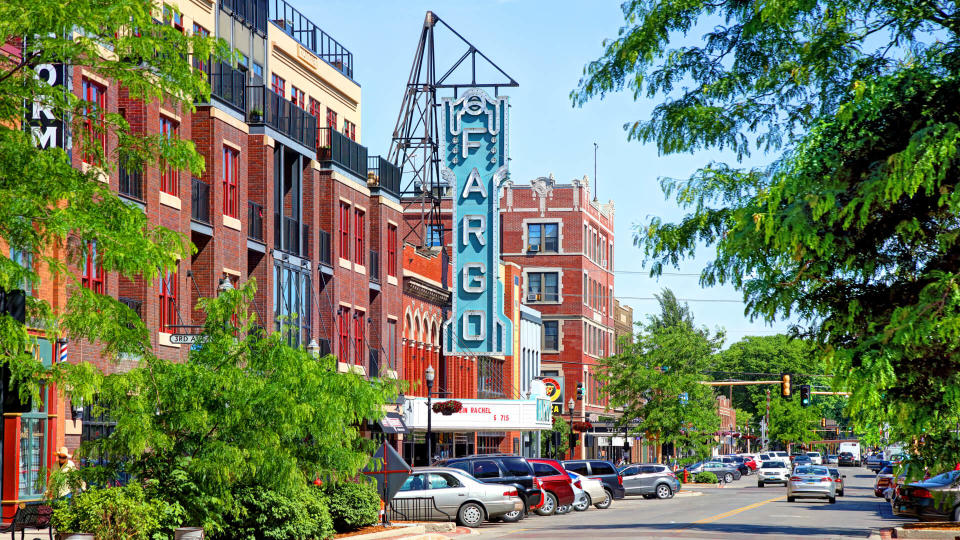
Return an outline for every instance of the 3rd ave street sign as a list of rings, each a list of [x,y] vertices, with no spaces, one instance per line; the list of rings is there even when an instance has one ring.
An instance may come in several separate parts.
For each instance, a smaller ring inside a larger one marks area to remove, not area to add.
[[[170,344],[185,344],[204,343],[210,340],[209,336],[201,334],[172,334],[170,337]]]

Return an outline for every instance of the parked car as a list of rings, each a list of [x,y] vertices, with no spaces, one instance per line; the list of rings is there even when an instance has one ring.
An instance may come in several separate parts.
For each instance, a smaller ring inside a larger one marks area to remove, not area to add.
[[[568,460],[562,462],[565,469],[593,479],[598,479],[603,483],[605,489],[609,495],[609,499],[605,501],[594,501],[594,505],[598,508],[605,509],[609,507],[613,500],[623,499],[625,494],[622,479],[613,464],[608,461],[602,460]]]
[[[845,484],[844,480],[846,477],[846,475],[841,474],[838,468],[828,468],[828,469],[836,484],[837,496],[843,496],[845,491]]]
[[[513,486],[489,485],[458,469],[439,467],[419,467],[414,469],[395,496],[393,502],[394,511],[410,520],[436,521],[441,520],[455,520],[462,525],[469,527],[478,527],[485,520],[491,520],[502,517],[511,512],[522,513],[524,503]],[[426,498],[432,498],[432,504],[423,504]],[[403,502],[409,499],[409,505]]]
[[[751,474],[751,469],[746,464],[743,458],[739,456],[720,456],[712,459],[714,461],[725,463],[737,469],[743,477]]]
[[[822,456],[820,452],[810,451],[812,452],[806,452],[806,455],[811,458],[814,465],[824,465]]]
[[[574,486],[578,491],[578,498],[573,505],[574,510],[580,511],[584,511],[596,501],[604,501],[608,496],[602,481],[585,477],[569,470],[568,473],[574,481]]]
[[[865,461],[865,467],[871,471],[878,472],[882,467],[883,457],[881,453],[875,453],[868,456]]]
[[[718,479],[726,483],[730,483],[734,481],[739,480],[742,476],[738,469],[733,467],[729,464],[712,461],[704,461],[691,464],[684,469],[691,475],[695,475],[701,472],[711,472],[715,474]]]
[[[813,465],[813,461],[811,457],[804,454],[800,454],[802,455],[797,455],[793,457],[792,465],[795,468],[799,466],[806,466]]]
[[[781,458],[784,460],[789,460],[790,457],[788,453],[784,451],[776,451],[768,453],[772,457]]]
[[[926,521],[960,521],[960,471],[953,470],[922,481],[908,484],[900,488],[898,506],[900,511],[905,515],[911,515]]]
[[[760,469],[758,469],[758,487],[762,488],[767,484],[773,483],[786,485],[789,480],[791,471],[790,467],[785,461],[767,461],[762,463]]]
[[[626,495],[641,495],[647,498],[669,499],[680,489],[680,482],[672,471],[665,465],[654,463],[642,463],[640,464],[631,464],[621,468],[619,472],[623,480],[623,485]]]
[[[874,488],[874,495],[877,497],[885,497],[884,491],[892,486],[894,478],[894,471],[892,466],[888,465],[879,471],[875,479]]]
[[[792,503],[798,498],[825,498],[832,504],[836,502],[836,484],[827,467],[807,465],[803,465],[795,468],[787,484],[787,501]]]
[[[738,454],[744,459],[744,463],[749,467],[751,471],[756,471],[759,467],[759,459],[757,456],[749,454]]]
[[[524,504],[524,508],[519,511],[506,513],[502,518],[509,522],[517,521],[530,511],[540,506],[543,500],[541,488],[542,484],[535,476],[532,466],[523,458],[518,456],[494,454],[495,455],[479,455],[460,458],[452,458],[439,461],[436,465],[455,468],[467,472],[481,482],[506,485],[515,487]]]
[[[573,481],[561,464],[555,459],[526,458],[528,462],[533,466],[534,474],[540,481],[545,494],[542,505],[536,511],[537,515],[546,516],[551,515],[562,507],[568,507],[574,503],[576,497],[572,486]]]
[[[828,464],[839,465],[838,460],[838,455],[832,454],[828,454],[826,457],[826,464]]]
[[[852,452],[841,452],[838,456],[838,466],[859,466],[859,462],[857,460],[855,456]]]

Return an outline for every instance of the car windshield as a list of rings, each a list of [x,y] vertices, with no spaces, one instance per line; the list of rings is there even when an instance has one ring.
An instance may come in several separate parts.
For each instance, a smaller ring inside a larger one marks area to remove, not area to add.
[[[955,482],[960,471],[950,471],[933,477],[923,482],[924,484],[929,485],[947,485]]]
[[[762,468],[769,469],[777,469],[786,468],[786,466],[783,462],[777,461],[769,461],[762,464]]]
[[[800,475],[818,475],[823,476],[828,474],[828,470],[826,468],[816,467],[800,467],[795,470],[795,474]]]

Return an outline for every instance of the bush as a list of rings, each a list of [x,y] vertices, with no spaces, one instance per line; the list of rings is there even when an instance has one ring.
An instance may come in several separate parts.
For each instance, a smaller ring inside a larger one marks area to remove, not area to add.
[[[257,487],[243,488],[236,497],[241,509],[228,521],[222,538],[256,540],[268,539],[317,540],[332,537],[334,532],[333,524],[325,497],[318,487],[308,486],[299,492],[289,495]]]
[[[694,478],[694,483],[716,483],[719,481],[715,473],[709,472],[699,472]]]
[[[187,514],[179,504],[148,497],[140,484],[132,483],[122,487],[92,489],[69,499],[61,499],[53,503],[54,511],[51,522],[55,529],[62,532],[94,533],[97,538],[108,538],[118,540],[155,540],[171,538],[175,528],[181,526]]]
[[[376,490],[376,484],[366,479],[358,483],[345,482],[325,484],[324,488],[335,530],[339,533],[352,531],[376,523],[379,517],[380,498]]]

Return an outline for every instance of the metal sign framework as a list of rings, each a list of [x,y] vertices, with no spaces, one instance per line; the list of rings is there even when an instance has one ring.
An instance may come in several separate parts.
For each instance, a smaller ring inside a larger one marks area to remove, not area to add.
[[[401,169],[403,186],[401,193],[405,212],[412,208],[420,210],[420,225],[409,229],[404,239],[421,247],[430,247],[436,244],[443,248],[447,231],[443,227],[440,211],[441,201],[449,187],[441,177],[439,152],[442,135],[439,126],[440,108],[442,104],[437,97],[438,90],[451,90],[455,98],[461,88],[492,88],[496,96],[501,87],[518,87],[518,83],[478,49],[432,11],[427,11],[406,87],[399,115],[394,129],[388,160]],[[455,37],[450,44],[442,43],[443,50],[466,46],[466,51],[437,78],[435,29],[439,26],[449,31]],[[489,65],[506,80],[499,81],[477,80],[478,55],[481,65]],[[463,68],[469,64],[469,80],[461,80]]]

